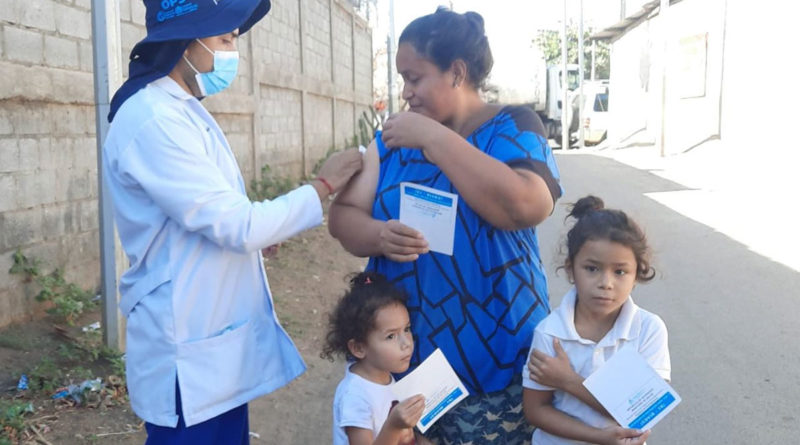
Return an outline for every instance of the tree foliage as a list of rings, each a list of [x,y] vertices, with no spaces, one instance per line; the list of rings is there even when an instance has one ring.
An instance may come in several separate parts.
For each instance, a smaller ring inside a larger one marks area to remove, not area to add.
[[[542,52],[545,58],[547,65],[560,64],[562,55],[562,47],[561,32],[552,30],[540,30],[534,42]],[[610,54],[608,44],[603,41],[597,41],[597,45],[595,55],[595,67],[596,79],[608,79],[610,72]],[[568,26],[567,33],[567,47],[568,63],[578,64],[578,34],[576,26]],[[589,38],[593,32],[591,28],[584,31],[584,64],[585,76],[588,80],[591,74],[591,42]]]

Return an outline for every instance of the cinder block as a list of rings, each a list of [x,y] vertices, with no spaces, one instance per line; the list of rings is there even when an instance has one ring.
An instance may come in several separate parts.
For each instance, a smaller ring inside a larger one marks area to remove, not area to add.
[[[130,0],[131,12],[131,21],[137,24],[144,26],[145,24],[145,19],[146,9],[143,1],[139,0]]]
[[[50,84],[46,90],[49,97],[58,102],[69,104],[86,104],[82,107],[92,107],[94,102],[93,78],[91,72],[87,72],[70,70],[58,70],[52,69],[49,74]],[[82,126],[80,130],[77,129],[69,131],[70,133],[79,132],[83,133],[87,131],[85,126]],[[81,107],[81,105],[64,105],[72,107]],[[90,132],[94,132],[93,123]]]
[[[81,70],[88,72],[93,72],[93,50],[91,42],[86,41],[82,41],[78,43],[79,65]]]
[[[17,28],[12,26],[3,26],[5,45],[5,52],[6,56],[9,60],[35,64],[43,64],[43,35],[39,32]]]
[[[55,31],[55,15],[52,6],[52,2],[24,0],[4,0],[0,12],[0,20],[9,23],[47,31]]]
[[[53,133],[56,135],[81,135],[89,133],[90,123],[87,122],[88,117],[84,106],[78,105],[54,105],[50,107],[51,113],[53,117]],[[92,115],[91,127],[93,127],[94,119]]]
[[[91,0],[74,0],[76,6],[83,9],[87,11],[91,11]]]
[[[20,170],[20,164],[19,151],[17,141],[15,138],[2,138],[0,141],[0,173],[6,173],[15,172]],[[4,189],[0,188],[0,190],[10,190],[8,189]]]
[[[10,118],[11,113],[9,111],[4,105],[0,104],[0,135],[12,135],[14,132],[13,124]]]
[[[128,57],[134,45],[144,38],[146,35],[146,29],[143,27],[134,23],[126,22],[120,23],[121,45],[123,49],[123,61],[125,61],[127,66]],[[138,1],[134,1],[134,3],[139,3]]]
[[[131,21],[131,0],[118,0],[119,7],[120,21]],[[143,2],[140,0],[132,0],[135,2]]]
[[[64,229],[65,233],[77,233],[79,228],[79,204],[74,202],[70,202],[64,205],[64,210],[62,214]]]
[[[73,201],[86,199],[91,197],[91,186],[90,181],[92,180],[88,172],[84,171],[77,172],[72,171],[68,179],[67,192],[67,199]]]
[[[42,240],[41,231],[41,208],[34,208],[14,211],[8,211],[0,214],[0,227],[4,227],[0,234],[0,252],[10,250],[22,246],[33,244]]]
[[[79,137],[74,140],[72,146],[73,167],[77,170],[84,170],[88,171],[97,169],[97,150],[96,139],[92,136],[90,137]]]
[[[11,113],[12,124],[15,130],[15,134],[19,136],[26,135],[47,135],[51,134],[53,130],[54,117],[42,104],[31,103],[24,106],[20,104],[16,104],[10,108]]]
[[[45,63],[50,66],[61,68],[70,68],[75,69],[80,67],[80,62],[78,52],[78,43],[75,41],[53,36],[46,35],[44,38],[44,49]]]
[[[55,171],[53,172],[64,171],[72,166],[72,139],[67,137],[51,138],[44,138],[40,139],[39,148],[39,168],[43,171]]]
[[[17,63],[0,63],[0,79],[24,79],[24,82],[5,82],[0,85],[0,99],[9,98],[15,99],[22,98],[33,100],[46,100],[50,98],[52,89],[50,73],[53,69],[39,65],[27,66]],[[8,106],[15,106],[19,103],[17,100]]]
[[[19,159],[19,171],[33,171],[38,170],[39,166],[38,164],[40,159],[39,150],[39,142],[37,139],[27,138],[18,139]]]
[[[60,4],[55,4],[56,16],[55,15],[56,29],[61,34],[87,40],[91,39],[91,33],[92,29],[91,22],[91,12]]]
[[[16,198],[16,192],[17,194],[15,178],[11,173],[0,173],[0,190],[4,190],[0,195],[0,213],[17,209]]]
[[[0,253],[0,272],[9,277],[9,280],[0,280],[0,289],[8,289],[11,287],[9,281],[14,280],[14,275],[7,274],[7,273],[14,263],[13,258],[14,251]],[[3,294],[0,290],[0,302],[3,298]],[[2,311],[2,303],[0,303],[0,311]],[[0,327],[2,323],[0,320]]]
[[[98,188],[99,184],[99,180],[98,175],[96,169],[88,172],[89,177],[88,182],[89,180],[89,196],[93,199],[97,199],[99,196]]]
[[[45,238],[50,240],[59,238],[65,235],[64,214],[69,206],[63,205],[52,205],[43,207],[42,222],[42,230]]]
[[[97,200],[85,200],[80,203],[80,217],[79,226],[81,232],[96,231],[99,225]]]
[[[45,202],[47,193],[52,191],[53,185],[53,179],[52,175],[44,175],[31,171],[16,173],[16,187],[17,209],[30,209],[38,207]]]

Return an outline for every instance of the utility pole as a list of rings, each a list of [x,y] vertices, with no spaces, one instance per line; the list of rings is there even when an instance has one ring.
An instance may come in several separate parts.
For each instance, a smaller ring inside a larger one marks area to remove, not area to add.
[[[563,23],[562,46],[562,73],[561,77],[562,99],[561,115],[562,137],[562,149],[569,150],[569,131],[570,123],[567,121],[568,117],[568,112],[570,105],[568,100],[569,96],[568,71],[567,60],[568,62],[567,50],[568,46],[567,41],[568,36],[567,31],[567,0],[563,0]]]
[[[387,38],[387,55],[388,59],[387,63],[388,79],[388,110],[390,114],[395,113],[394,100],[394,84],[395,76],[393,67],[395,56],[395,28],[394,5],[394,0],[389,0],[389,35]]]
[[[394,113],[394,95],[393,80],[392,57],[392,40],[390,35],[387,35],[387,41],[386,39],[387,49],[387,69],[388,75],[387,80],[388,108],[389,114]]]
[[[578,53],[579,75],[579,119],[578,123],[579,127],[579,148],[583,149],[585,145],[584,134],[584,79],[585,75],[584,64],[584,33],[583,0],[579,0],[579,18],[578,41]]]
[[[104,181],[102,148],[110,125],[107,118],[113,93],[120,85],[122,78],[121,61],[119,56],[121,52],[118,1],[92,0],[93,71],[94,77],[97,155],[100,253],[101,265],[102,331],[105,345],[116,350],[123,348],[121,323],[118,308],[117,283],[117,254],[120,250],[117,246],[111,197]]]
[[[666,152],[665,146],[666,138],[665,126],[667,105],[666,100],[666,82],[667,78],[666,73],[667,69],[668,45],[668,13],[670,0],[660,0],[660,5],[659,16],[662,40],[661,56],[662,60],[661,67],[661,117],[660,121],[659,150],[661,157],[665,156]]]

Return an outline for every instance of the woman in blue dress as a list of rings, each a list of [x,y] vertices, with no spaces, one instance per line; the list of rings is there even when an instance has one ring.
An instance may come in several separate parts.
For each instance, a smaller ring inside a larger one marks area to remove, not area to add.
[[[558,171],[538,117],[529,107],[488,104],[478,94],[491,69],[492,59],[481,15],[471,12],[460,14],[441,8],[434,13],[414,20],[401,34],[395,63],[404,80],[403,97],[411,110],[391,115],[365,153],[363,170],[336,199],[330,210],[329,230],[350,253],[371,258],[367,268],[381,273],[410,293],[409,309],[416,346],[411,368],[439,347],[469,390],[471,395],[439,420],[425,436],[435,443],[527,443],[532,433],[521,412],[521,374],[535,325],[551,311],[535,227],[549,216],[562,193]],[[427,241],[419,232],[399,222],[400,182],[410,182],[458,195],[453,256],[429,251]]]

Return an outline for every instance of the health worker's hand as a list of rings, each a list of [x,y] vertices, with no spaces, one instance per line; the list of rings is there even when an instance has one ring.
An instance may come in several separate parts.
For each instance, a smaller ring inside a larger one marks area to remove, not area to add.
[[[566,390],[567,386],[583,380],[583,378],[573,370],[568,357],[557,338],[553,338],[553,344],[556,356],[552,357],[539,350],[534,349],[530,357],[528,365],[528,369],[530,373],[530,378],[540,384],[562,390]]]
[[[430,142],[435,140],[442,131],[447,129],[438,122],[428,117],[416,112],[400,112],[390,116],[383,125],[382,140],[385,145],[390,148],[401,148],[428,149],[432,144]]]
[[[383,225],[379,234],[379,246],[380,250],[384,256],[393,261],[400,262],[406,262],[415,261],[422,254],[428,253],[429,249],[428,244],[423,235],[418,231],[396,220],[388,220]]]
[[[650,435],[651,431],[649,430],[643,432],[635,429],[628,429],[618,426],[603,429],[605,439],[602,443],[602,445],[642,445]]]
[[[344,187],[353,175],[361,170],[362,166],[363,155],[356,148],[353,148],[332,154],[323,164],[320,169],[317,176],[325,180],[333,189],[332,193],[336,193]]]

